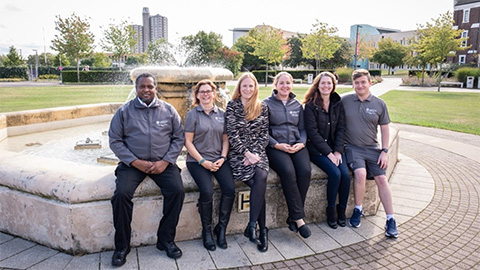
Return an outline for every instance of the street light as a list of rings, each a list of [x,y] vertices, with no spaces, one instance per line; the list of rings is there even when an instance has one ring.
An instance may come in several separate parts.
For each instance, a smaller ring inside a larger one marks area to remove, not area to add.
[[[361,28],[363,27],[357,24],[356,27],[356,35],[355,46],[354,63],[354,70],[358,69],[357,68],[357,60],[359,48],[359,28]]]

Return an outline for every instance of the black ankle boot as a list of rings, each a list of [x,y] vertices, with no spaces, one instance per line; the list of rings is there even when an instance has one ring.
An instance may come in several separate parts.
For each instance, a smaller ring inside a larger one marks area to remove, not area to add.
[[[254,243],[258,243],[258,240],[256,236],[256,224],[251,224],[250,221],[246,228],[244,232],[244,236],[248,238],[249,238],[250,241]]]
[[[198,209],[200,214],[202,226],[202,235],[203,245],[207,250],[214,251],[216,248],[216,246],[212,236],[211,228],[212,218],[212,201],[208,201],[210,202],[198,202]]]
[[[220,202],[219,209],[219,221],[217,225],[216,225],[214,229],[214,233],[217,237],[217,244],[220,248],[225,249],[228,247],[225,235],[226,235],[226,231],[230,216],[234,200],[234,197],[230,197],[224,196],[222,195]]]
[[[337,222],[339,226],[344,227],[346,226],[346,217],[345,213],[346,209],[345,208],[340,206],[341,205],[337,205]]]
[[[268,249],[268,228],[264,227],[266,228],[260,229],[259,240],[259,244],[257,244],[257,249],[261,252],[266,252]]]
[[[326,208],[327,216],[327,222],[328,226],[334,229],[338,228],[337,227],[336,212],[336,211],[335,207],[328,207]]]

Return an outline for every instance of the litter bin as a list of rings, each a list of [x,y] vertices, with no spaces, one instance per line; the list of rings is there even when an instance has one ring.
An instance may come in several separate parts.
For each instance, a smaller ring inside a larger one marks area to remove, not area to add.
[[[473,88],[474,82],[474,77],[472,76],[468,76],[467,79],[466,84],[466,88]]]
[[[307,78],[308,84],[312,84],[313,82],[313,74],[308,74]]]

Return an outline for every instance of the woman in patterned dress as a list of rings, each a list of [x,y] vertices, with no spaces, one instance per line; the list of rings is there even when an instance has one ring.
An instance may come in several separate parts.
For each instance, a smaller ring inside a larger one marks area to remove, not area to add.
[[[258,83],[255,77],[252,73],[244,73],[240,78],[233,92],[232,99],[227,105],[225,114],[226,126],[226,131],[230,144],[230,150],[228,154],[230,164],[232,168],[234,179],[242,181],[251,188],[249,222],[245,230],[244,235],[252,242],[257,243],[257,247],[259,251],[264,252],[268,250],[268,229],[266,226],[266,205],[265,200],[266,184],[269,166],[266,154],[265,149],[269,142],[268,125],[269,121],[268,116],[268,107],[258,99]],[[259,226],[259,238],[257,238],[256,231],[256,225],[257,221]]]

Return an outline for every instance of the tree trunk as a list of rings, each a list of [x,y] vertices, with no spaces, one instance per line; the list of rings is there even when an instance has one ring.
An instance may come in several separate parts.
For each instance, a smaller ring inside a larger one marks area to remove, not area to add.
[[[422,66],[422,83],[421,83],[423,86],[424,82],[425,68],[425,66]]]
[[[438,87],[437,92],[440,92],[442,77],[442,68],[440,63],[439,68],[439,74],[437,82],[438,82]]]
[[[77,58],[77,82],[80,82],[79,68],[80,60],[81,59]]]
[[[267,61],[266,68],[265,83],[265,87],[267,87],[268,81],[268,63]]]

